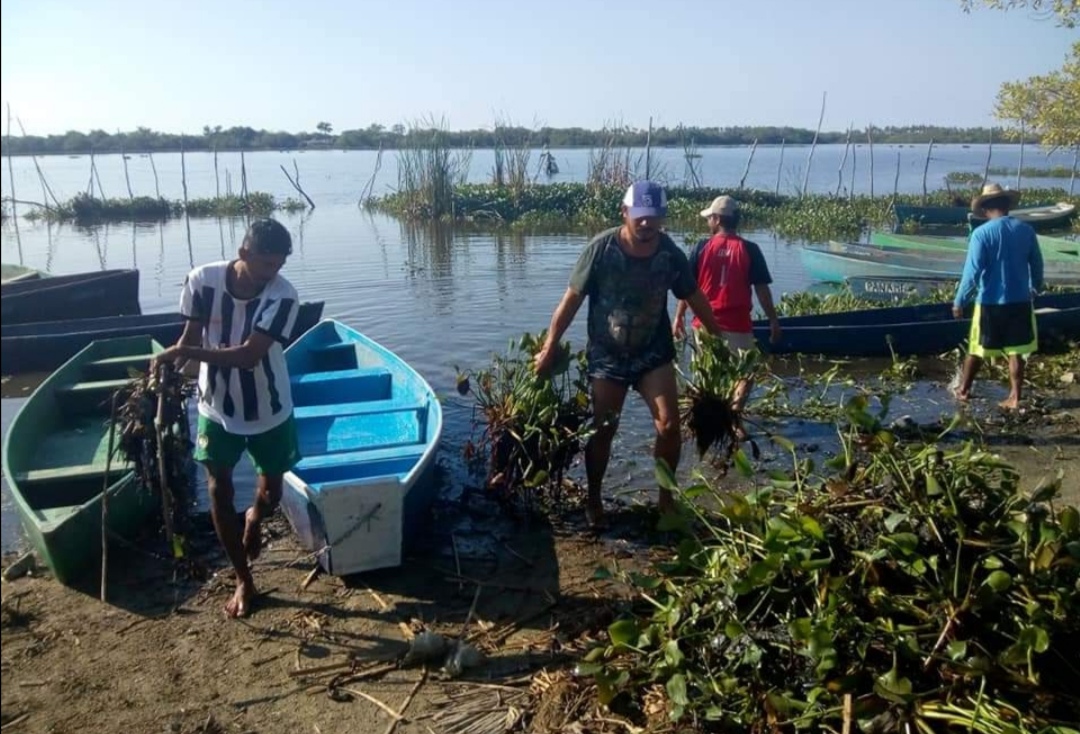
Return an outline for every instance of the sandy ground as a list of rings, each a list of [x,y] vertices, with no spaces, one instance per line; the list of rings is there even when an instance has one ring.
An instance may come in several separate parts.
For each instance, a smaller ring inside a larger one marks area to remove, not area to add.
[[[429,542],[413,549],[402,567],[344,579],[321,575],[303,586],[314,566],[279,516],[264,528],[266,547],[254,570],[262,594],[250,619],[227,621],[221,611],[232,590],[232,579],[206,518],[200,521],[189,575],[174,579],[173,562],[146,553],[161,546],[147,540],[136,550],[118,548],[111,554],[107,604],[98,601],[98,578],[75,590],[36,574],[3,583],[2,658],[2,724],[4,732],[140,732],[190,734],[257,732],[449,734],[456,731],[448,717],[483,698],[482,710],[499,716],[528,706],[528,679],[540,669],[567,669],[592,632],[608,626],[622,602],[619,588],[592,578],[596,568],[616,560],[635,565],[664,550],[666,539],[651,531],[653,514],[635,506],[616,513],[611,529],[598,538],[584,531],[579,510],[568,512],[566,522],[511,522],[490,502],[476,495],[455,505],[437,507]],[[1063,469],[1066,501],[1080,505],[1080,389],[1054,396],[1050,411],[1004,423],[989,410],[983,423],[986,444],[1019,467],[1027,490]],[[435,663],[427,668],[400,664],[412,636],[424,629],[471,641],[487,655],[482,665],[466,674],[471,683],[451,682]],[[400,714],[399,722],[383,706]]]

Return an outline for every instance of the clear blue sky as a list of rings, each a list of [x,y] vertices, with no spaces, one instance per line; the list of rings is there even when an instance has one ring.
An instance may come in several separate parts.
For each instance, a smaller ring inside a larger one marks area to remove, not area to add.
[[[917,123],[969,126],[993,124],[992,105],[999,83],[1059,68],[1077,34],[1023,12],[983,10],[964,15],[957,0],[548,0],[358,0],[354,2],[319,0],[94,0],[3,0],[0,12],[0,94],[33,135],[76,129],[130,130],[140,125],[169,132],[199,132],[203,125],[240,125],[290,131],[311,130],[322,119],[338,130],[410,122],[429,115],[445,118],[452,129],[490,127],[496,115],[524,125],[599,127],[610,120],[644,128],[651,114],[658,125],[816,125],[822,91],[829,92],[824,128]]]

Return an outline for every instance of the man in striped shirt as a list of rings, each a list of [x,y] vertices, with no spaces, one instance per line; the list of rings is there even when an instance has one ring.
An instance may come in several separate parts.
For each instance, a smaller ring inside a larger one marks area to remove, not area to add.
[[[219,538],[237,574],[237,587],[225,610],[228,617],[246,617],[256,591],[249,563],[260,554],[260,521],[273,512],[282,497],[283,475],[300,460],[289,378],[283,351],[292,335],[299,307],[296,289],[279,273],[292,249],[291,236],[285,227],[271,218],[252,222],[235,259],[200,266],[188,274],[181,294],[180,311],[187,323],[179,342],[156,357],[157,364],[189,360],[201,363],[199,375],[198,434],[195,456],[207,469],[212,518]],[[257,472],[257,494],[241,526],[234,507],[233,469],[246,449]]]

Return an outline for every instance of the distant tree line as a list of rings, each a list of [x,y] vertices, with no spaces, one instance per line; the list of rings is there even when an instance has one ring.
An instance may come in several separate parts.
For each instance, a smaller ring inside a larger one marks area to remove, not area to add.
[[[499,124],[490,129],[452,131],[434,127],[373,124],[366,128],[341,131],[334,135],[330,123],[319,122],[315,131],[294,133],[241,127],[205,126],[200,134],[162,133],[142,126],[131,132],[71,131],[60,135],[7,137],[0,139],[0,151],[5,155],[29,155],[175,151],[242,150],[353,149],[397,149],[419,144],[438,133],[451,147],[474,148],[544,146],[555,148],[621,146],[644,146],[649,135],[647,130],[628,127],[612,127],[596,130],[577,127],[564,128],[544,127],[534,129]],[[748,145],[756,140],[761,145],[786,143],[791,145],[810,144],[814,137],[814,130],[790,127],[680,127],[655,127],[651,133],[651,144],[658,147]],[[990,129],[910,125],[872,128],[873,142],[886,144],[957,143],[985,143],[990,137]],[[818,143],[844,143],[849,131],[830,131],[819,134]],[[867,130],[850,131],[852,141],[867,142]],[[1039,142],[1036,137],[1028,135],[1029,142]],[[995,130],[994,139],[1000,139],[999,131]]]

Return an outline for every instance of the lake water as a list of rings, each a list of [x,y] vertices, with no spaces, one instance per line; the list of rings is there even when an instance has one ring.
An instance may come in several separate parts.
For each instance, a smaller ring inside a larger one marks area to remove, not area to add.
[[[325,151],[302,154],[257,153],[246,156],[250,189],[288,196],[291,189],[277,166],[298,160],[302,184],[318,205],[311,213],[278,216],[294,235],[294,252],[284,271],[305,300],[325,300],[325,316],[337,318],[381,342],[415,366],[446,399],[446,425],[441,455],[450,493],[470,482],[459,454],[471,431],[471,403],[454,392],[456,367],[483,367],[515,337],[545,328],[566,286],[571,267],[589,237],[579,234],[489,234],[410,226],[388,217],[359,210],[354,204],[374,169],[374,153]],[[122,224],[85,228],[19,221],[17,231],[10,219],[3,225],[0,260],[63,274],[96,269],[132,267],[141,270],[140,293],[144,313],[175,311],[183,278],[194,265],[233,256],[244,233],[243,220],[175,220],[160,224]],[[612,493],[652,487],[651,428],[647,410],[636,395],[631,395],[605,488]],[[773,295],[804,289],[810,283],[793,246],[763,233],[746,233],[760,244],[774,277]],[[66,198],[86,188],[89,158],[53,157],[38,159],[57,197]],[[891,190],[894,171],[883,171],[890,156],[902,155],[901,189],[920,190],[924,149],[877,146],[879,190]],[[706,184],[736,184],[745,166],[746,149],[703,149]],[[986,150],[953,147],[935,149],[936,188],[945,170],[982,170]],[[212,156],[193,153],[186,160],[190,196],[214,195]],[[821,191],[834,187],[842,146],[822,146],[815,154],[812,182]],[[748,185],[772,188],[779,149],[758,149]],[[105,194],[119,195],[126,190],[120,156],[97,158]],[[163,196],[180,197],[179,156],[155,156]],[[18,198],[40,199],[37,176],[29,159],[14,159]],[[8,550],[18,542],[18,524],[4,484],[2,518],[3,547]],[[142,194],[155,191],[147,159],[135,157],[129,161],[133,189]],[[588,151],[555,151],[566,178],[584,175]],[[394,183],[393,155],[386,155],[376,192]],[[483,151],[473,154],[473,178],[483,180],[491,166]],[[576,349],[584,345],[585,318],[580,313],[568,334]],[[230,153],[219,160],[220,171],[231,168],[234,186],[239,179],[239,158]],[[3,400],[4,430],[21,401]],[[1010,148],[995,147],[994,165],[1008,165]],[[804,161],[807,149],[787,148],[792,165]],[[1026,165],[1046,165],[1042,155],[1029,149]],[[675,161],[679,151],[657,151],[662,161]],[[4,166],[4,194],[10,195],[10,181]],[[694,233],[673,232],[677,242]],[[775,156],[771,175],[768,171],[769,155]],[[689,450],[683,465],[693,465]]]

